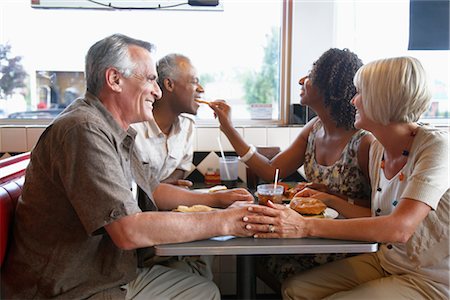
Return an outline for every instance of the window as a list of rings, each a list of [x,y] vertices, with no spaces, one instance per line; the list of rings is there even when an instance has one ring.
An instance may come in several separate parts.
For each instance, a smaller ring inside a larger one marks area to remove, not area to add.
[[[85,94],[82,89],[80,72],[84,72],[84,56],[91,45],[96,41],[108,35],[118,32],[149,41],[157,46],[156,58],[172,52],[178,52],[190,57],[198,71],[201,84],[205,87],[205,99],[225,99],[233,106],[233,116],[237,122],[247,122],[253,120],[276,123],[281,120],[281,109],[279,76],[283,1],[219,1],[223,6],[223,11],[137,10],[92,10],[62,9],[56,10],[31,8],[30,0],[0,1],[1,28],[0,43],[11,45],[11,54],[22,57],[21,61],[28,75],[26,88],[15,91],[23,95],[0,100],[0,119],[3,109],[3,117],[23,110],[58,109],[67,105],[69,98],[78,93]],[[198,114],[198,122],[213,122],[213,112],[208,107],[200,107]]]
[[[429,78],[429,83],[433,93],[430,108],[423,116],[423,121],[438,124],[449,124],[450,111],[449,98],[449,61],[450,55],[448,50],[408,50],[409,38],[409,14],[410,0],[386,1],[353,1],[337,1],[336,8],[336,42],[338,47],[347,47],[359,55],[365,63],[377,59],[388,57],[408,55],[415,57],[421,61]]]

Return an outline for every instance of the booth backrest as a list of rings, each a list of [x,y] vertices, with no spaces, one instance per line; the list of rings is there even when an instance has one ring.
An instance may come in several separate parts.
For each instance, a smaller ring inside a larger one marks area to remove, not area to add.
[[[29,162],[30,158],[30,151],[25,153],[0,160],[0,184],[6,183],[10,181],[21,177],[25,174],[25,170]]]
[[[30,153],[23,154],[6,159],[0,161],[0,238],[0,266],[2,265],[8,249],[11,231],[16,207],[18,199],[22,192],[22,188],[24,183],[24,178],[25,170],[29,162]]]

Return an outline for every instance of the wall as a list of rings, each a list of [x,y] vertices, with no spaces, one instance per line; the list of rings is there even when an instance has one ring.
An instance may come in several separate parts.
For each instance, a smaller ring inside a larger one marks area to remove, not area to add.
[[[221,133],[218,127],[197,127],[194,132],[194,148],[196,159],[195,165],[192,165],[192,173],[197,171],[204,175],[209,167],[217,168],[220,149],[218,145],[217,138],[220,134],[222,145],[225,151],[233,152],[234,150],[225,135]],[[6,125],[0,127],[0,157],[7,157],[12,154],[26,152],[31,150],[46,127],[45,125]],[[278,146],[283,150],[294,140],[301,130],[301,126],[291,126],[287,127],[237,127],[237,129],[246,141],[257,146]],[[246,183],[246,167],[243,163],[239,162],[239,178]]]

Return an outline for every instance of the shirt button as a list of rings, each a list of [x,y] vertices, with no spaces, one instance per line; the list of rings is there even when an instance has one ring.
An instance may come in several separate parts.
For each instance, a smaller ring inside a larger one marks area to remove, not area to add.
[[[116,218],[120,216],[120,212],[116,210],[112,210],[110,214],[111,217]]]

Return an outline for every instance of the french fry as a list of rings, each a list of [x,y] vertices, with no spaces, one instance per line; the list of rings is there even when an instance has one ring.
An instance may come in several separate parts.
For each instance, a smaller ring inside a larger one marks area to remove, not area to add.
[[[201,99],[196,99],[194,100],[198,103],[206,104],[209,105],[209,102]]]

